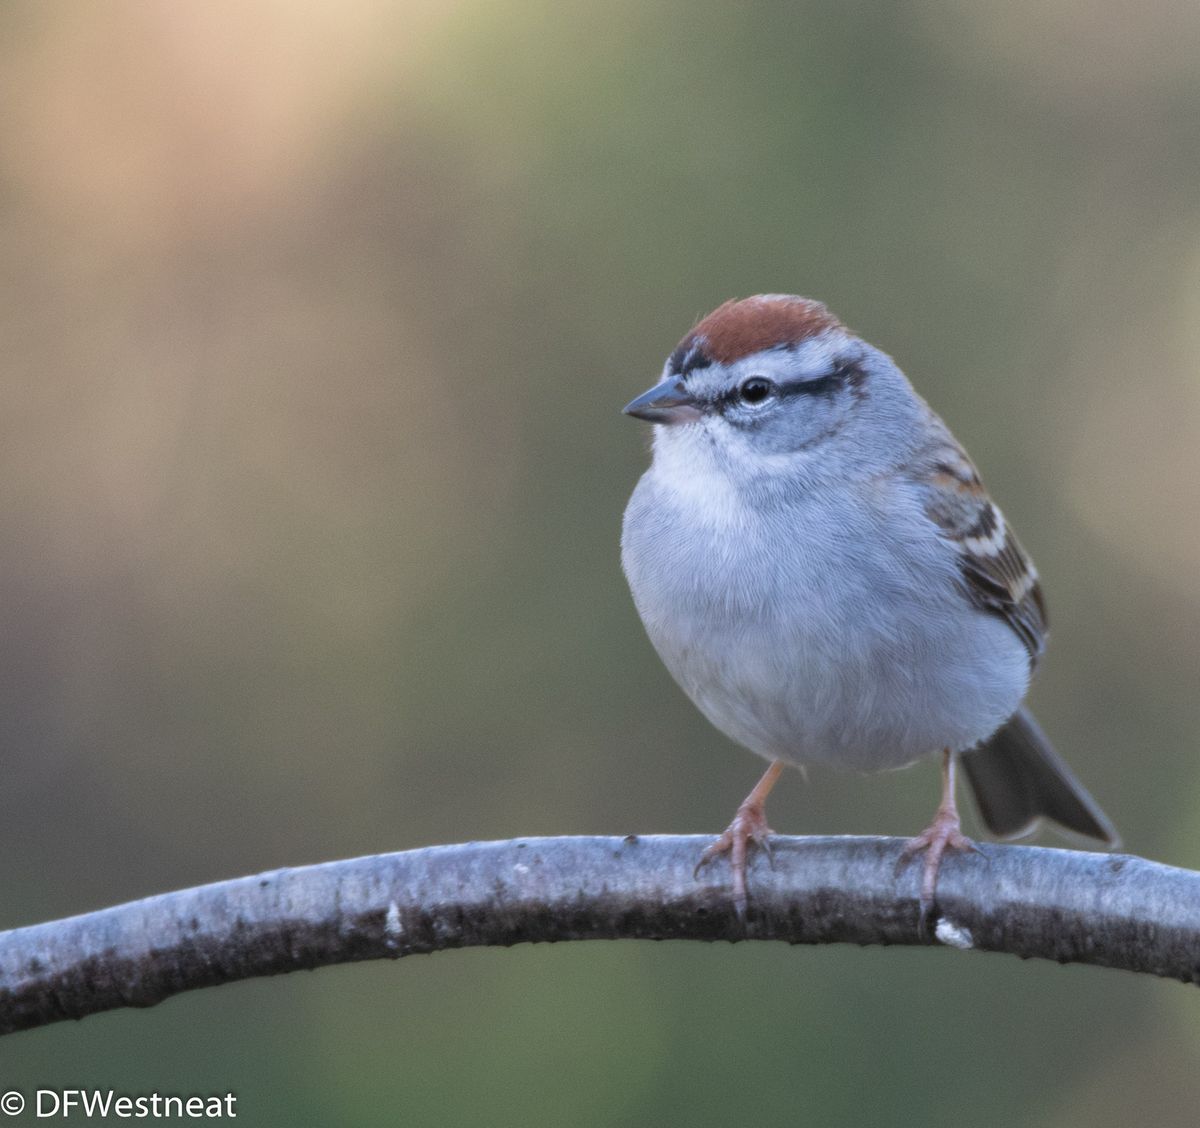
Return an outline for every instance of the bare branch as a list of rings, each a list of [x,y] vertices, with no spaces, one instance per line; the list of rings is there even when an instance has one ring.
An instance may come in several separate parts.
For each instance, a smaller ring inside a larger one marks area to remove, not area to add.
[[[919,921],[915,872],[894,876],[901,840],[881,838],[774,838],[774,865],[761,855],[752,863],[750,920],[742,925],[731,908],[727,867],[717,862],[694,880],[692,869],[708,838],[676,836],[531,839],[434,847],[278,871],[176,892],[0,934],[0,1032],[6,1033],[123,1006],[150,1006],[185,990],[305,968],[463,947],[583,939],[781,940],[792,943],[937,944],[1106,966],[1196,982],[1200,979],[1200,875],[1133,857],[1016,846],[985,846],[980,854],[948,857],[941,874],[935,938],[924,934]]]

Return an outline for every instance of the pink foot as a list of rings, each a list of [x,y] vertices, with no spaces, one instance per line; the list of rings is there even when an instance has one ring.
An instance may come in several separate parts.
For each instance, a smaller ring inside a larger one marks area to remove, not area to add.
[[[697,876],[702,868],[722,855],[729,854],[732,877],[734,906],[739,918],[745,921],[748,900],[746,878],[747,855],[751,846],[762,848],[770,858],[771,852],[769,837],[773,832],[767,824],[763,804],[746,801],[739,807],[734,819],[720,837],[702,853],[694,871]]]
[[[926,922],[935,898],[938,877],[943,857],[947,850],[979,852],[977,846],[961,832],[961,823],[956,811],[939,809],[931,825],[919,835],[908,841],[896,865],[896,874],[899,875],[918,853],[925,852],[920,890],[920,914],[923,926]]]

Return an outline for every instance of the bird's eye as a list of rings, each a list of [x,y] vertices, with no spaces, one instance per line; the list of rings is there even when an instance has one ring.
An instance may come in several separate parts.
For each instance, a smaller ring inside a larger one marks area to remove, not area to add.
[[[750,376],[739,386],[738,393],[740,400],[744,403],[754,405],[760,404],[770,397],[775,391],[775,385],[768,379],[761,376]]]

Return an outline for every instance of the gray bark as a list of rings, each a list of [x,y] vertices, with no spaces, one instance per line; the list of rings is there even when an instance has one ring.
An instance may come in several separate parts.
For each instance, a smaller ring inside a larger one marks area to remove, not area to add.
[[[123,1006],[150,1006],[185,990],[305,968],[463,947],[583,939],[781,940],[791,943],[930,944],[1113,967],[1194,982],[1200,981],[1200,875],[1135,857],[1018,846],[983,846],[980,853],[947,856],[930,928],[922,928],[917,901],[918,863],[896,876],[901,839],[774,837],[774,864],[760,854],[751,861],[749,917],[743,924],[732,909],[726,865],[719,861],[694,878],[695,859],[712,838],[674,836],[531,839],[443,846],[275,871],[172,893],[0,934],[0,1032],[6,1033]]]

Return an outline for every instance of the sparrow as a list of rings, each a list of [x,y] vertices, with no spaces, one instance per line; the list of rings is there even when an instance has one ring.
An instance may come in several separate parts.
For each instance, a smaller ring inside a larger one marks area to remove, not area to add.
[[[623,408],[625,413],[653,424],[652,459],[625,508],[621,546],[623,568],[645,630],[669,672],[714,727],[771,762],[725,832],[701,855],[697,869],[728,853],[735,910],[745,920],[747,851],[770,843],[764,805],[784,766],[826,765],[863,772],[897,768],[940,754],[942,798],[930,826],[905,846],[896,870],[923,854],[919,902],[923,921],[934,903],[939,869],[945,852],[976,849],[962,831],[955,795],[957,766],[963,764],[986,829],[999,838],[1023,837],[1043,819],[1113,847],[1119,843],[1112,824],[1053,748],[1022,701],[1047,641],[1047,612],[1037,572],[962,447],[889,356],[848,330],[822,303],[793,295],[767,294],[727,302],[699,321],[667,358],[660,382]]]

